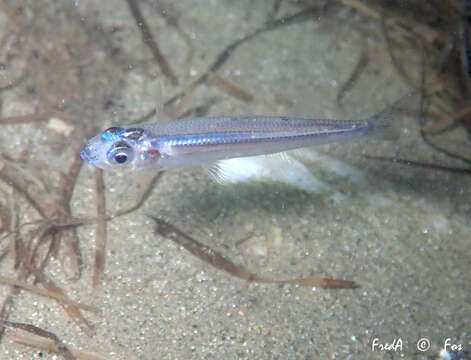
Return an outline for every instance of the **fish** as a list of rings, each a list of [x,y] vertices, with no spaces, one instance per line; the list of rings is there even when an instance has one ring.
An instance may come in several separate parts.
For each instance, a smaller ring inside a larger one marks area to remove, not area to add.
[[[272,154],[328,143],[351,139],[370,137],[387,140],[396,140],[399,134],[397,123],[394,119],[398,114],[405,102],[409,102],[412,95],[407,95],[381,111],[367,118],[359,120],[344,120],[322,119],[282,116],[231,116],[191,117],[178,120],[127,126],[112,126],[87,141],[80,153],[81,157],[86,163],[105,170],[112,169],[122,169],[155,171],[166,170],[211,164],[230,159]]]

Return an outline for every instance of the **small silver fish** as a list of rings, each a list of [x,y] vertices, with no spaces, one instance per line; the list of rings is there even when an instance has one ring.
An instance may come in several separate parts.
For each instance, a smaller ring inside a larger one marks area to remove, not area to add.
[[[162,170],[208,164],[227,159],[269,154],[342,140],[367,136],[374,136],[378,138],[392,140],[397,137],[397,127],[393,119],[398,109],[405,101],[402,99],[378,113],[366,119],[360,120],[321,120],[283,116],[242,116],[198,117],[160,123],[118,127],[111,127],[88,141],[83,148],[80,154],[83,160],[92,165],[102,169],[125,168],[136,170]]]

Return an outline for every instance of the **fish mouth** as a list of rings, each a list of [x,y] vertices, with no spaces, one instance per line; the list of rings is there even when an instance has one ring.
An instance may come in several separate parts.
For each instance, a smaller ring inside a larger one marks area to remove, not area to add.
[[[97,154],[96,146],[95,148],[92,143],[88,142],[83,147],[79,154],[82,159],[88,164],[101,169],[109,168],[110,166],[99,159],[99,154]]]
[[[80,152],[80,156],[83,160],[89,164],[92,164],[93,162],[93,158],[89,144],[87,144],[86,143]]]

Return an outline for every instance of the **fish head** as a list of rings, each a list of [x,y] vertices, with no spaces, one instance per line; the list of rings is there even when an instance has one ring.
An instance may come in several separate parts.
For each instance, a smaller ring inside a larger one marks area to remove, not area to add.
[[[147,169],[151,167],[157,168],[156,164],[160,154],[158,150],[153,147],[144,129],[138,128],[111,127],[87,141],[80,153],[81,158],[89,164],[101,169],[125,169],[136,170]]]

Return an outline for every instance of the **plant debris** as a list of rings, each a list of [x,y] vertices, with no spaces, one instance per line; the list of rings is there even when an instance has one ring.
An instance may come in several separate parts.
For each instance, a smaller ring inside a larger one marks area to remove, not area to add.
[[[106,206],[106,187],[100,170],[95,173],[95,217],[73,217],[70,204],[82,166],[78,153],[85,139],[97,133],[105,124],[105,118],[114,112],[115,99],[120,97],[121,81],[115,74],[129,70],[126,55],[114,40],[113,33],[119,29],[108,29],[98,22],[92,9],[82,12],[75,7],[60,2],[50,7],[33,0],[0,3],[0,11],[6,18],[6,25],[0,39],[0,59],[4,75],[0,84],[0,93],[14,96],[16,113],[1,110],[0,125],[7,126],[31,124],[38,129],[54,129],[54,152],[70,159],[63,170],[54,169],[55,157],[44,160],[39,156],[33,164],[29,150],[0,148],[0,221],[1,225],[0,262],[11,262],[14,276],[0,276],[1,286],[11,288],[0,307],[0,343],[6,329],[25,332],[29,335],[9,334],[14,341],[57,353],[65,359],[103,360],[102,356],[67,346],[53,333],[32,325],[8,321],[14,310],[17,296],[22,290],[54,300],[87,336],[95,336],[95,326],[81,312],[101,313],[98,308],[72,299],[48,271],[48,265],[57,258],[69,280],[81,277],[83,261],[76,227],[84,225],[94,225],[96,230],[92,285],[95,289],[102,284],[106,261],[107,221],[139,210],[164,173],[148,174],[140,178],[136,204],[107,215]],[[293,14],[278,17],[282,1],[274,1],[266,21],[254,31],[236,38],[217,53],[205,72],[187,84],[175,74],[188,74],[193,54],[192,42],[175,10],[167,11],[173,4],[158,4],[158,8],[168,25],[178,32],[188,48],[186,59],[187,71],[173,72],[172,61],[163,53],[140,8],[141,4],[134,0],[125,0],[132,17],[163,75],[175,88],[174,95],[165,101],[166,106],[173,106],[172,118],[207,111],[210,103],[186,111],[196,89],[203,84],[215,85],[225,93],[240,101],[251,102],[256,100],[254,93],[237,85],[218,73],[242,45],[268,32],[325,16],[339,7],[349,7],[378,22],[381,27],[390,62],[398,75],[410,87],[420,89],[433,108],[424,113],[427,121],[420,123],[422,139],[434,151],[463,162],[469,168],[455,168],[421,161],[380,157],[370,157],[377,160],[460,174],[469,174],[471,161],[466,155],[449,150],[434,143],[432,139],[460,126],[471,135],[470,93],[471,89],[470,14],[471,2],[455,0],[422,2],[410,0],[380,2],[373,0],[340,0],[332,2],[299,1],[301,8]],[[284,280],[260,276],[226,258],[168,222],[153,216],[158,234],[175,242],[206,263],[233,276],[249,282],[292,284],[330,288],[356,288],[355,282],[319,277],[310,277]],[[397,53],[411,44],[423,50],[424,68],[428,76],[422,83],[408,72]],[[337,100],[340,104],[346,94],[353,89],[365,71],[376,59],[365,46],[351,74],[338,93]],[[145,118],[153,117],[157,110],[152,110]]]
[[[0,319],[0,326],[3,328],[7,328],[24,331],[28,333],[28,336],[17,334],[11,334],[9,338],[18,343],[46,350],[57,353],[66,360],[74,360],[78,359],[87,360],[106,360],[106,358],[98,354],[86,351],[80,351],[64,345],[57,335],[51,332],[30,324],[21,323],[6,321]]]
[[[159,47],[142,13],[138,4],[135,0],[126,0],[132,15],[134,18],[141,32],[143,41],[150,49],[162,72],[166,77],[170,79],[174,86],[178,84],[178,80],[165,57]]]
[[[168,222],[157,217],[149,216],[156,224],[156,233],[171,240],[177,244],[183,247],[192,254],[206,263],[235,277],[245,280],[250,283],[256,282],[261,283],[295,284],[303,286],[314,286],[326,288],[339,288],[352,289],[358,287],[355,283],[350,281],[310,276],[305,278],[289,279],[277,279],[259,276],[253,273],[244,267],[235,264],[213,249],[203,244]]]

